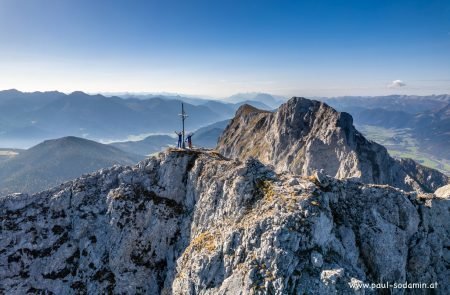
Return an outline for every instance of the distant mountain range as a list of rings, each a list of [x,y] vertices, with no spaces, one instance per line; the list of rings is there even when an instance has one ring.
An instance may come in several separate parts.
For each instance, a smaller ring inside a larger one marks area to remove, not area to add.
[[[363,109],[381,109],[393,111],[399,111],[414,114],[429,111],[437,110],[446,106],[450,101],[450,95],[443,95],[418,96],[414,95],[400,95],[378,96],[349,96],[326,98],[327,97],[317,98],[313,98],[325,102],[334,108],[340,111],[345,111],[351,113]]]
[[[260,102],[268,106],[272,109],[276,109],[277,108],[288,99],[286,97],[278,96],[265,93],[258,93],[254,92],[256,93],[239,93],[224,99],[224,101],[232,103],[246,102],[250,102],[255,101]],[[258,108],[263,109],[258,106],[250,103],[252,105]]]
[[[136,135],[150,133],[172,133],[180,128],[179,117],[181,102],[185,102],[185,109],[189,116],[186,125],[188,131],[192,131],[204,126],[233,117],[238,107],[244,103],[249,103],[261,109],[268,109],[272,108],[259,101],[240,101],[235,103],[219,102],[221,101],[178,97],[153,96],[145,99],[132,97],[127,98],[113,97],[108,97],[101,95],[91,95],[78,91],[67,95],[60,92],[41,92],[25,93],[15,90],[0,91],[0,142],[2,147],[26,147],[37,143],[49,138],[55,138],[70,135],[97,140],[110,140],[126,138],[131,135]]]
[[[288,99],[286,97],[264,93],[254,92],[249,93],[238,93],[229,97],[219,99],[207,98],[200,98],[184,95],[166,93],[156,94],[131,94],[133,93],[117,94],[116,96],[127,98],[150,99],[154,98],[163,97],[166,99],[177,100],[185,102],[194,105],[202,105],[206,102],[222,102],[232,104],[244,104],[242,103],[253,104],[260,104],[254,106],[263,109],[268,108],[275,109]]]
[[[46,189],[68,180],[78,177],[83,174],[91,172],[117,164],[124,165],[129,165],[134,164],[145,157],[125,152],[115,147],[76,137],[65,137],[58,139],[45,141],[27,150],[20,151],[18,155],[9,159],[0,162],[0,195],[16,192],[25,192],[32,193]]]
[[[392,95],[394,96],[374,97],[354,97],[326,98],[322,100],[336,109],[350,113],[353,117],[356,125],[372,125],[387,128],[405,128],[409,129],[411,134],[418,144],[421,150],[425,151],[439,158],[450,160],[450,95],[416,96],[412,96]]]

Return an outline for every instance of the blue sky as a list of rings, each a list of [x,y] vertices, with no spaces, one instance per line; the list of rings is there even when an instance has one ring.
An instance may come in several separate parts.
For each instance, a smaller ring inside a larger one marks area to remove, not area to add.
[[[0,0],[0,89],[16,88],[23,91],[46,90],[101,92],[159,92],[163,91],[212,96],[226,96],[239,92],[260,91],[289,96],[380,95],[394,93],[417,94],[450,93],[450,0],[398,1],[367,0],[353,1],[263,1],[225,1],[168,0],[164,1],[86,0]]]

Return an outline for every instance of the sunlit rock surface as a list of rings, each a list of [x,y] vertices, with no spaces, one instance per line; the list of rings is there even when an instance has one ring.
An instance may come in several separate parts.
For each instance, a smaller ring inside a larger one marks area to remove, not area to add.
[[[349,282],[438,282],[437,294],[448,294],[450,290],[448,279],[450,275],[449,199],[413,193],[409,194],[389,186],[362,184],[352,180],[337,180],[320,171],[308,177],[285,172],[279,173],[253,159],[241,162],[227,159],[214,152],[168,150],[133,167],[117,166],[90,174],[35,195],[12,195],[0,197],[1,234],[0,247],[0,293],[11,294],[39,293],[52,294],[277,294],[362,294],[363,290],[350,289]]]
[[[354,128],[352,116],[344,112],[338,112],[325,103],[299,97],[295,97],[279,107],[275,112],[262,111],[248,105],[241,106],[237,113],[220,138],[217,148],[219,152],[228,157],[243,159],[254,157],[266,164],[274,165],[277,171],[286,171],[297,174],[306,175],[311,175],[313,171],[322,169],[328,174],[340,179],[353,178],[365,183],[386,184],[408,191],[414,190],[431,193],[439,187],[448,184],[449,180],[447,176],[435,170],[421,166],[412,160],[396,160],[390,157],[385,147],[367,139]]]

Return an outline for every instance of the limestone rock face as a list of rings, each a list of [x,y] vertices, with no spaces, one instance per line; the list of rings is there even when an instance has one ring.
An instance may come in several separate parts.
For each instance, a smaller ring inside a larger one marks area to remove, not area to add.
[[[227,127],[220,139],[216,149],[226,157],[245,159],[249,157],[254,157],[266,164],[274,165],[277,171],[286,171],[297,174],[310,175],[316,170],[322,169],[328,174],[340,179],[353,178],[365,183],[388,184],[408,191],[413,190],[432,192],[439,187],[448,183],[448,177],[435,170],[423,167],[411,160],[400,162],[391,158],[384,147],[374,142],[368,140],[354,128],[352,118],[348,113],[338,112],[326,104],[321,102],[298,97],[294,97],[284,104],[275,112],[262,111],[247,105],[242,106],[237,112],[235,117]]]
[[[439,283],[438,294],[448,294],[450,290],[450,223],[448,199],[410,194],[388,186],[362,184],[351,180],[338,180],[319,171],[316,177],[307,178],[286,172],[280,173],[254,159],[243,161],[229,160],[213,152],[203,152],[170,150],[131,167],[116,167],[101,170],[35,195],[12,195],[0,197],[1,234],[0,245],[0,294],[42,293],[47,294],[278,294],[360,294],[372,291],[349,287],[349,283],[410,282]]]
[[[434,192],[434,195],[439,198],[446,199],[450,199],[450,185],[446,185],[438,189]]]

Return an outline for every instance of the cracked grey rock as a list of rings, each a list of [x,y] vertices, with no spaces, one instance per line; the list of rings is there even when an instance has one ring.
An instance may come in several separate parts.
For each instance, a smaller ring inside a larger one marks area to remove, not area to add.
[[[349,282],[438,282],[437,294],[449,294],[450,260],[450,239],[449,200],[430,196],[433,205],[428,208],[418,196],[384,185],[370,185],[357,182],[330,178],[328,187],[322,188],[310,180],[286,172],[278,173],[254,159],[243,162],[225,159],[213,152],[169,150],[132,167],[117,166],[87,175],[35,195],[16,194],[0,197],[0,294],[42,293],[47,294],[345,294],[360,294],[371,291],[350,289]],[[289,185],[294,177],[300,184]],[[396,290],[399,294],[412,292],[406,290]]]

